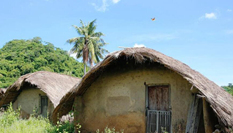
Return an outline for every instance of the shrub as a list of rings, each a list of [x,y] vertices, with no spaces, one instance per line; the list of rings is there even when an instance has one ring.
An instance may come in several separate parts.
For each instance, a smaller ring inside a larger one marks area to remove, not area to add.
[[[37,114],[35,110],[33,111],[34,113],[28,118],[30,119],[24,119],[20,118],[20,109],[14,111],[11,103],[10,105],[6,111],[0,116],[0,133],[74,133],[74,125],[73,123],[68,121],[62,122],[57,121],[57,125],[55,125],[55,126],[51,124],[48,118],[45,118]],[[82,127],[79,124],[75,126],[78,130]]]
[[[63,123],[62,123],[58,121],[56,126],[52,127],[49,131],[49,133],[74,133],[74,124],[68,121],[66,121]]]
[[[96,132],[97,133],[124,133],[124,130],[120,131],[121,132],[115,131],[115,128],[112,128],[106,127],[103,132],[100,132],[98,128]]]
[[[20,109],[14,111],[11,103],[10,105],[6,111],[0,117],[0,132],[3,133],[35,133],[33,132],[41,133],[45,133],[49,131],[52,127],[52,125],[50,124],[48,119],[46,118],[40,117],[42,116],[37,117],[33,117],[33,116],[26,120],[20,118]]]
[[[0,118],[0,128],[3,127],[11,126],[12,124],[13,123],[19,119],[20,111],[20,109],[15,111],[13,110],[12,103],[10,103],[10,106],[8,108],[3,114]]]

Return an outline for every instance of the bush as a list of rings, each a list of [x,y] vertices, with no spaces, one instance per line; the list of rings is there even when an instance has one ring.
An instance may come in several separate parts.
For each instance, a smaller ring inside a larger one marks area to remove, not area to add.
[[[112,128],[106,127],[103,132],[100,132],[98,128],[96,132],[97,133],[124,133],[124,130],[120,131],[121,132],[115,131],[115,128]]]
[[[6,111],[4,112],[2,116],[0,116],[0,132],[3,133],[35,133],[33,132],[41,133],[45,133],[49,131],[52,127],[52,126],[47,118],[40,117],[33,117],[33,116],[26,120],[20,118],[20,109],[14,111],[11,103],[10,105]]]
[[[0,129],[3,127],[11,126],[13,123],[19,119],[20,112],[19,111],[21,110],[18,110],[14,111],[11,102],[9,107],[3,114],[0,118]]]
[[[0,116],[0,133],[73,133],[74,131],[74,127],[73,123],[68,122],[68,121],[63,123],[57,122],[59,123],[55,126],[54,126],[50,123],[48,118],[43,118],[45,117],[35,115],[31,115],[29,119],[21,119],[20,116],[20,109],[14,111],[11,103],[10,105],[6,111]]]
[[[74,133],[74,124],[68,121],[66,121],[63,123],[62,123],[58,121],[56,126],[55,126],[49,130],[49,133]]]

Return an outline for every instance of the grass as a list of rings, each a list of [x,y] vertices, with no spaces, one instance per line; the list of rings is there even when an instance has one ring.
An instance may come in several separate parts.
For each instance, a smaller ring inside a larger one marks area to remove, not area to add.
[[[36,117],[35,115],[30,115],[32,116],[28,119],[24,119],[20,118],[20,110],[13,111],[12,104],[10,104],[10,105],[6,111],[1,114],[0,119],[0,133],[73,133],[74,131],[74,125],[68,121],[64,123],[59,123],[56,125],[52,125],[49,120],[48,118],[45,118],[41,116]]]
[[[34,132],[41,133],[50,133],[48,132],[52,131],[53,127],[48,121],[48,120],[41,118],[36,118],[32,117],[27,120],[20,119],[18,120],[13,121],[10,125],[10,123],[4,126],[1,126],[0,128],[0,132],[3,133],[36,133]]]
[[[43,118],[45,117],[34,115],[36,114],[31,115],[29,119],[24,119],[20,118],[20,109],[14,111],[11,103],[10,105],[6,111],[2,112],[0,110],[0,133],[74,133],[74,128],[76,127],[79,133],[81,132],[79,131],[82,125],[77,124],[79,125],[74,126],[74,124],[67,121],[63,123],[62,123],[58,121],[57,124],[58,125],[52,125],[49,120],[48,118]],[[101,131],[97,130],[96,133],[122,133],[125,131],[119,131],[121,132],[115,131],[115,128],[109,128],[107,127],[103,130],[105,131],[99,132]]]

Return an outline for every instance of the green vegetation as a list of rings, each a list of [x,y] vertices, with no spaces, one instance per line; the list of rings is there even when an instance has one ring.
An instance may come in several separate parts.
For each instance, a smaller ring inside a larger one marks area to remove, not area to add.
[[[224,89],[232,95],[233,95],[233,87],[232,83],[229,83],[228,86],[222,86]]]
[[[37,115],[30,115],[32,116],[28,119],[21,119],[20,116],[20,109],[15,111],[13,110],[12,105],[11,103],[9,107],[0,117],[0,132],[3,133],[45,133],[73,133],[74,131],[74,125],[68,121],[62,124],[59,124],[55,126],[51,124],[50,123],[48,119],[41,116],[35,117]]]
[[[80,19],[80,22],[82,26],[80,27],[73,25],[79,35],[79,37],[75,37],[68,40],[66,41],[71,44],[73,43],[74,45],[70,52],[72,53],[76,53],[76,57],[78,58],[82,57],[83,58],[84,68],[84,73],[86,73],[86,66],[88,61],[91,67],[93,66],[93,62],[96,63],[100,61],[100,59],[103,59],[103,54],[108,52],[107,50],[102,48],[102,47],[106,45],[106,44],[102,38],[101,38],[104,34],[100,32],[95,32],[96,28],[96,25],[94,24],[96,20],[94,20],[86,25]]]
[[[12,84],[14,82],[21,76],[28,73],[44,70],[54,72],[61,73],[77,77],[82,77],[84,72],[83,69],[83,63],[80,63],[73,58],[68,55],[67,51],[65,51],[59,48],[55,48],[53,44],[46,42],[46,45],[43,45],[42,42],[41,38],[37,37],[34,38],[30,40],[13,40],[5,44],[0,50],[0,88],[5,88]]]
[[[115,128],[111,128],[107,127],[103,130],[105,131],[100,132],[98,128],[96,132],[97,133],[124,133],[124,130],[119,131],[121,132],[115,130]]]
[[[29,119],[24,119],[20,118],[20,109],[16,110],[17,111],[13,110],[12,104],[10,104],[7,110],[1,115],[0,116],[0,133],[45,133],[74,133],[75,131],[74,129],[76,126],[78,133],[80,133],[81,125],[79,124],[75,126],[74,125],[72,122],[67,121],[63,123],[59,122],[57,122],[57,125],[53,125],[50,123],[48,118],[43,118],[45,117],[35,115],[31,115]],[[98,133],[124,133],[124,130],[119,131],[121,132],[115,131],[115,128],[109,128],[107,127],[103,130],[105,131],[100,132],[99,129],[95,132]]]

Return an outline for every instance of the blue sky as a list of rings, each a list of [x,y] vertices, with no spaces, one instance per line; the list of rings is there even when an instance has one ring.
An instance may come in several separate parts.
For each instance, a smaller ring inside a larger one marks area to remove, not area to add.
[[[97,18],[97,31],[101,31],[105,34],[104,39],[109,45],[105,48],[112,52],[120,49],[119,46],[128,47],[133,47],[135,44],[154,49],[185,63],[219,85],[226,85],[233,82],[233,0],[188,0],[179,0],[173,1],[163,0],[145,0],[143,1],[127,0],[41,0],[1,0],[0,9],[0,48],[7,42],[13,39],[31,39],[36,36],[40,37],[45,41],[53,43],[56,46],[68,51],[72,46],[66,43],[67,39],[78,36],[72,25],[80,26],[80,19],[87,23]],[[155,17],[155,21],[150,20]]]

